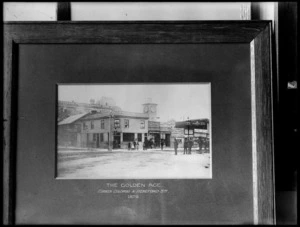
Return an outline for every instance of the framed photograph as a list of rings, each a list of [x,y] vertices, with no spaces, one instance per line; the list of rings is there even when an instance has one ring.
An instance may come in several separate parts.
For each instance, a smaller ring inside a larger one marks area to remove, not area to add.
[[[210,83],[155,83],[127,84],[114,83],[110,84],[58,84],[57,148],[57,179],[201,179],[212,178],[211,167],[211,153],[208,142],[205,147],[205,142],[194,136],[192,127],[202,127],[206,133],[204,137],[210,133],[209,121],[210,117]],[[183,139],[185,143],[179,144],[178,141]],[[189,116],[187,120],[185,116]]]
[[[157,224],[162,225],[179,224],[275,224],[273,145],[272,86],[272,67],[270,33],[271,21],[170,21],[88,22],[4,22],[4,207],[4,224]]]

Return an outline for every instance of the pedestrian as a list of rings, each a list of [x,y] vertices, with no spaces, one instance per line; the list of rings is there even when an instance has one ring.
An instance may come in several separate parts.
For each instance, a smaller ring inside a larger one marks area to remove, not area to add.
[[[187,154],[188,152],[187,153],[188,144],[187,140],[185,137],[184,144],[184,153],[182,154]]]
[[[136,141],[134,139],[133,146],[134,144],[134,149],[136,149]]]
[[[199,153],[202,154],[203,141],[202,137],[199,137],[198,139],[199,149]]]
[[[129,142],[128,145],[128,149],[130,152],[131,148],[131,142]]]
[[[134,150],[134,143],[135,142],[131,143],[131,150]]]
[[[153,149],[153,139],[151,138],[149,142],[149,148],[152,149]]]
[[[174,143],[175,156],[176,155],[177,155],[178,142],[175,138]]]
[[[191,140],[189,140],[188,143],[188,150],[189,154],[191,154],[191,150],[193,145],[193,141]]]
[[[113,147],[114,149],[118,148],[118,143],[115,139],[113,142]]]
[[[161,140],[161,150],[163,150],[164,142],[165,141]]]
[[[143,145],[143,150],[146,150],[146,142],[144,140]]]
[[[139,150],[139,142],[137,140],[136,145],[136,150]]]
[[[207,137],[205,140],[205,153],[208,153],[209,151],[209,140]]]

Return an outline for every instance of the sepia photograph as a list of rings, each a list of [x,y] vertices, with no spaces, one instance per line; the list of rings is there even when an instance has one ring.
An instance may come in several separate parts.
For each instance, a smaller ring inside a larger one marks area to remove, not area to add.
[[[212,178],[211,149],[211,98],[210,83],[170,83],[164,84],[160,83],[144,84],[58,84],[57,117],[57,148],[56,179],[208,179]]]

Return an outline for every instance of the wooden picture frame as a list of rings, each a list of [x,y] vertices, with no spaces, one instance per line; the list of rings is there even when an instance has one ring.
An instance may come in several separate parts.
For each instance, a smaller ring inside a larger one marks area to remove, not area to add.
[[[101,22],[4,22],[4,150],[4,224],[14,224],[16,203],[15,196],[16,182],[16,157],[18,149],[17,142],[19,112],[18,107],[19,92],[18,79],[19,46],[23,44],[177,44],[236,44],[243,43],[249,45],[250,50],[251,80],[251,112],[252,152],[253,200],[253,224],[275,224],[274,177],[273,143],[272,84],[271,29],[271,21],[159,21]]]

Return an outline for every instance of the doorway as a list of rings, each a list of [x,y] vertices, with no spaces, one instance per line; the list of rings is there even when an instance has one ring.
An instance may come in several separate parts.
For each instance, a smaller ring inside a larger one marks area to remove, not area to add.
[[[100,135],[98,132],[96,135],[96,148],[100,148]]]
[[[170,134],[166,134],[165,137],[165,145],[166,147],[170,147]]]
[[[121,134],[119,133],[114,133],[113,140],[113,149],[117,149],[121,148],[121,143],[120,145],[121,139]]]

